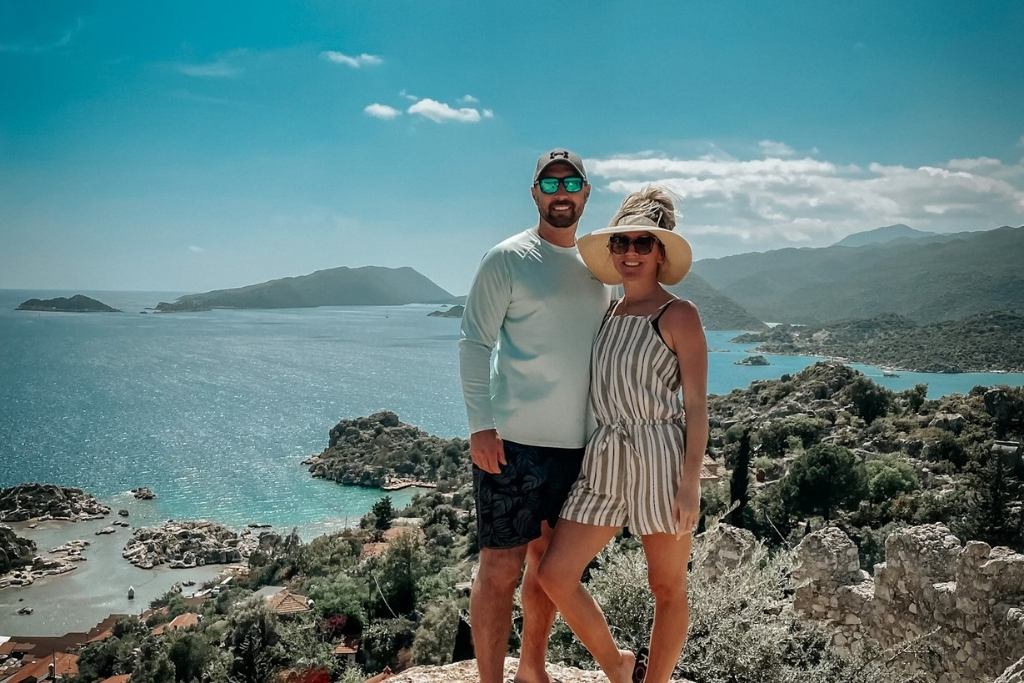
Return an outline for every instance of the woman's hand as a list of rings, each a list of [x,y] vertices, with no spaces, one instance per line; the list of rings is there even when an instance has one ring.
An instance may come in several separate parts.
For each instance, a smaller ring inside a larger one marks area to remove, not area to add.
[[[696,528],[700,518],[700,487],[698,478],[694,478],[682,481],[673,502],[673,516],[676,521],[676,540],[682,539],[685,535],[691,534]]]

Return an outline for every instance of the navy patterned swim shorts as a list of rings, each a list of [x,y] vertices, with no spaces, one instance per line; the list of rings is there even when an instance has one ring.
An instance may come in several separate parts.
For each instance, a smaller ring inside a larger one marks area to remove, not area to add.
[[[546,520],[552,528],[557,522],[561,508],[579,474],[585,448],[569,449],[532,446],[503,441],[506,463],[499,474],[489,474],[473,465],[473,479],[479,542],[479,547],[499,549],[521,546],[541,536],[541,523]]]

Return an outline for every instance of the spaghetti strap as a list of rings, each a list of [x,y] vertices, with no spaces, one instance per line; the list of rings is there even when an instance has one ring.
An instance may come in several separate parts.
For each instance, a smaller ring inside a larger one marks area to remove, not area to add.
[[[672,298],[661,306],[656,313],[655,317],[650,320],[655,326],[657,329],[657,323],[670,305],[680,299]]]
[[[618,299],[613,299],[610,304],[604,316],[599,327],[599,330],[604,327],[604,325],[611,316],[617,305],[619,301]]]

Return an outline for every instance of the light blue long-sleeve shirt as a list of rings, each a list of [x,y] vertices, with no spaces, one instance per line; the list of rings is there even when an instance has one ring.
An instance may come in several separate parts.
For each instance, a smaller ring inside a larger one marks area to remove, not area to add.
[[[506,239],[485,254],[470,291],[465,308],[459,345],[462,384],[471,433],[494,428],[502,439],[536,446],[575,448],[584,446],[588,435],[588,407],[591,347],[610,300],[610,289],[592,276],[574,247],[560,247],[545,241],[535,227]]]

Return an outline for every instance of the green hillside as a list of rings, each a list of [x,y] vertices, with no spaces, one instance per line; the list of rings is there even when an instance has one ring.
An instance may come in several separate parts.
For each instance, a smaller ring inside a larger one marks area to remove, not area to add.
[[[971,232],[856,247],[834,246],[815,249],[788,249],[703,260],[694,264],[694,271],[723,294],[731,298],[762,320],[812,324],[854,318],[870,318],[886,312],[898,314],[920,323],[957,319],[994,310],[1024,311],[1024,228],[1003,227],[995,230]]]

